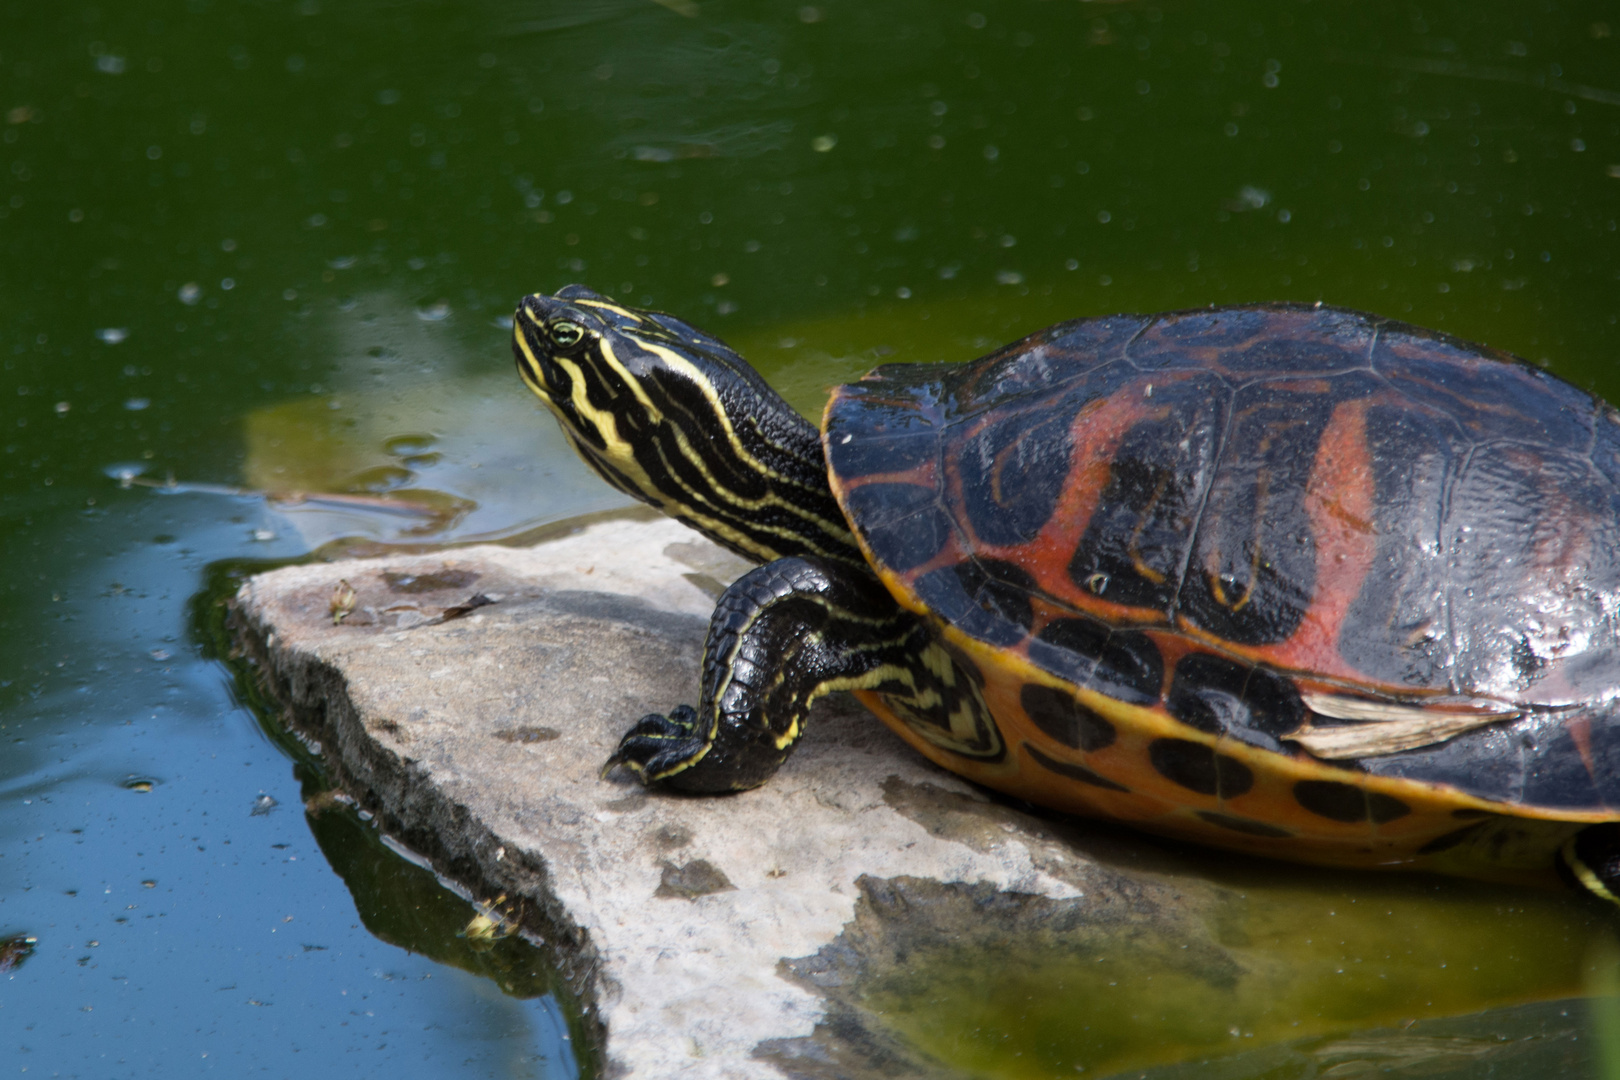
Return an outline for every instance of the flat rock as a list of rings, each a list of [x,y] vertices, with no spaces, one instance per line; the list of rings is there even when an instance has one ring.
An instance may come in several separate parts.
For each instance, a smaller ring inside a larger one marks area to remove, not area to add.
[[[1112,858],[1108,829],[1032,816],[931,765],[844,695],[820,702],[796,753],[773,781],[753,791],[709,799],[649,793],[627,777],[600,778],[600,766],[630,722],[694,698],[703,637],[716,594],[747,565],[671,521],[619,516],[526,549],[487,546],[289,567],[252,578],[238,594],[234,616],[239,645],[340,783],[392,836],[477,896],[546,941],[586,1009],[606,1076],[720,1078],[954,1076],[961,1063],[907,1035],[905,1009],[876,1010],[872,1001],[928,1003],[944,984],[986,969],[1029,971],[1058,954],[1082,968],[1096,958],[1155,973],[1161,1001],[1173,985],[1202,1006],[1248,994],[1267,1008],[1291,987],[1245,944],[1291,912],[1312,910],[1294,895],[1275,908],[1206,879],[1157,873],[1152,852]]]

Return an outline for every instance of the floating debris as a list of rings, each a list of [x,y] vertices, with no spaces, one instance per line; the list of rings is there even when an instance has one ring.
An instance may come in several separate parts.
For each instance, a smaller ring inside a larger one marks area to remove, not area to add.
[[[341,579],[333,591],[329,607],[333,625],[339,625],[349,615],[353,612],[357,602],[357,592],[346,579]]]
[[[305,800],[304,806],[306,813],[311,816],[318,816],[326,811],[340,807],[354,807],[358,804],[353,797],[338,789],[330,789],[318,793]]]
[[[0,974],[17,969],[34,951],[38,939],[32,935],[18,934],[0,939]]]

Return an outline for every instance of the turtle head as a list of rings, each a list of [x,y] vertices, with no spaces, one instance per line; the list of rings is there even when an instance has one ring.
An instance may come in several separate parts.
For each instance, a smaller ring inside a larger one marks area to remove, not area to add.
[[[566,436],[583,458],[614,487],[681,520],[745,557],[765,562],[789,554],[828,554],[842,559],[859,558],[828,484],[819,433],[774,392],[757,372],[723,342],[668,314],[628,307],[576,284],[550,295],[525,296],[514,317],[513,351],[521,377],[558,419]]]
[[[639,375],[631,376],[618,361],[643,353],[634,335],[639,330],[645,335],[654,313],[634,311],[580,285],[569,285],[553,296],[535,294],[523,298],[514,319],[513,349],[520,375],[533,392],[555,412],[566,430],[600,449],[615,437],[616,410],[602,411],[603,389],[624,389],[626,377],[639,382]]]

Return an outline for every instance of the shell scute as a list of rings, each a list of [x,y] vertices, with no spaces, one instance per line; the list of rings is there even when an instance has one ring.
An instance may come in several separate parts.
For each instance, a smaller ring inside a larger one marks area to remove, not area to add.
[[[1197,730],[1238,739],[1277,752],[1285,752],[1280,739],[1300,727],[1307,717],[1304,703],[1292,682],[1263,667],[1243,664],[1230,658],[1211,653],[1190,652],[1177,663],[1164,703],[1168,713]]]
[[[1085,616],[1074,616],[1048,621],[1027,647],[1031,662],[1079,687],[1093,690],[1115,699],[1138,704],[1157,703],[1163,691],[1164,658],[1151,638],[1145,633],[1111,626],[1100,620]]]
[[[884,482],[867,484],[851,492],[845,501],[846,511],[863,521],[865,541],[880,562],[902,573],[936,558],[953,535],[954,530],[948,511],[940,504],[934,487],[915,483]]]
[[[1195,368],[1218,372],[1235,383],[1302,372],[1331,373],[1367,367],[1375,330],[1365,318],[1334,309],[1284,305],[1270,305],[1258,307],[1187,312],[1162,316],[1130,345],[1130,361],[1141,370]]]
[[[899,404],[874,402],[868,404],[870,425],[861,437],[829,441],[828,450],[831,467],[842,475],[906,472],[917,469],[937,459],[940,448],[940,434],[935,418],[922,411]]]
[[[1132,340],[1154,320],[1138,316],[1108,316],[1057,324],[991,354],[972,365],[958,366],[944,395],[953,418],[971,416],[986,408],[1004,406],[1029,396],[1044,398],[1055,388],[1074,389],[1081,380],[1118,380],[1129,376],[1129,371],[1115,373],[1104,370],[1121,363]],[[1109,392],[1098,382],[1092,382],[1091,396]]]
[[[1000,547],[1028,543],[1050,520],[1068,476],[1072,446],[1069,432],[1074,420],[1073,409],[1047,408],[1032,417],[1016,411],[981,426],[961,444],[958,454],[964,511],[975,535],[991,546]]]
[[[1297,630],[1316,597],[1317,543],[1306,516],[1305,502],[1318,447],[1333,415],[1335,402],[1320,395],[1287,393],[1263,383],[1242,388],[1235,396],[1227,446],[1243,446],[1248,452],[1229,456],[1225,468],[1217,469],[1202,503],[1189,571],[1176,598],[1177,610],[1193,624],[1225,640],[1250,645],[1274,644],[1286,640]]]
[[[1447,570],[1441,559],[1412,559],[1413,550],[1441,550],[1446,488],[1466,452],[1454,423],[1426,412],[1388,403],[1368,407],[1364,423],[1367,467],[1372,483],[1365,525],[1373,543],[1367,567],[1340,623],[1337,648],[1347,665],[1358,671],[1389,672],[1391,681],[1415,689],[1444,685],[1452,652],[1447,605]]]
[[[1106,479],[1096,494],[1068,561],[1069,587],[1058,594],[1081,600],[1087,593],[1116,604],[1167,613],[1179,592],[1204,501],[1210,487],[1230,409],[1228,391],[1218,380],[1195,372],[1167,382],[1154,382],[1151,396],[1145,393],[1137,400],[1107,399],[1115,426],[1123,427],[1113,444],[1085,438],[1086,449],[1106,461]]]
[[[943,619],[984,641],[1006,646],[1018,644],[1028,637],[1034,621],[1030,576],[1017,566],[992,560],[970,559],[942,567],[919,576],[914,585],[917,595]]]
[[[1372,353],[1373,368],[1414,407],[1449,417],[1475,442],[1499,440],[1583,452],[1593,437],[1595,412],[1591,398],[1573,386],[1499,352],[1461,342],[1447,336],[1400,325],[1383,331]]]

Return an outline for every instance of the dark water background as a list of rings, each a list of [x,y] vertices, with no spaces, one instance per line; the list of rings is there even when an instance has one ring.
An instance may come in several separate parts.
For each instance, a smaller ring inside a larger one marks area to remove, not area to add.
[[[145,0],[115,4],[7,4],[0,12],[0,933],[20,937],[0,958],[0,1070],[64,1076],[228,1075],[572,1076],[593,1066],[541,953],[511,941],[481,953],[455,934],[474,912],[340,806],[306,817],[299,803],[321,790],[320,765],[280,732],[220,657],[218,602],[241,572],[350,536],[386,543],[503,536],[620,502],[577,467],[512,376],[503,322],[520,294],[573,282],[679,313],[733,341],[807,412],[832,384],[880,361],[963,359],[1062,317],[1268,299],[1321,300],[1407,319],[1516,352],[1611,400],[1620,397],[1620,10],[1607,3],[745,3],[726,0],[295,0]],[[1427,883],[1404,892],[1398,929],[1346,935],[1397,990],[1340,989],[1333,956],[1250,934],[1264,1001],[1153,987],[1140,969],[1047,971],[941,956],[930,999],[892,1002],[900,1030],[986,1076],[1092,1075],[1222,1056],[1222,1077],[1601,1075],[1616,1043],[1614,952],[1605,916],[1576,899]],[[1316,918],[1392,887],[1334,878],[1302,895],[1298,871],[1252,870],[1260,926]],[[270,500],[205,485],[413,498],[439,517]],[[1078,1035],[1074,1011],[1089,1006],[1107,1036]],[[1444,953],[1419,980],[1395,958]],[[1288,1041],[1302,1017],[1318,1042]]]

